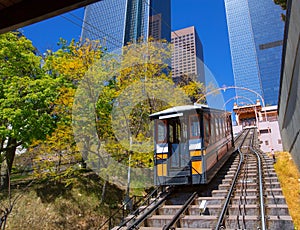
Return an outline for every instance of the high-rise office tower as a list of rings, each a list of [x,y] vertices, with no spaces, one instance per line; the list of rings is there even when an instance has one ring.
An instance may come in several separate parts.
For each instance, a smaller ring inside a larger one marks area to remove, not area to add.
[[[91,40],[99,40],[106,47],[108,51],[112,51],[118,49],[131,42],[144,38],[152,37],[156,39],[165,39],[170,42],[171,32],[171,6],[170,0],[103,0],[96,3],[89,5],[85,8],[84,19],[82,30],[81,38],[85,40],[87,38]]]
[[[202,44],[194,26],[189,27],[175,31],[171,33],[171,41],[173,45],[172,58],[172,75],[175,82],[188,79],[192,80],[196,80],[201,82],[205,84],[204,66],[203,59],[203,49]]]
[[[255,91],[263,97],[266,105],[277,105],[278,100],[282,47],[284,24],[281,20],[281,13],[283,12],[279,6],[274,4],[273,0],[224,0],[225,4],[230,46],[231,51],[232,63],[235,85],[238,87],[244,87],[249,89]],[[247,98],[255,102],[258,97],[253,93],[243,90],[236,89],[236,93],[238,97],[238,103],[245,102],[249,104],[248,100],[242,98]]]

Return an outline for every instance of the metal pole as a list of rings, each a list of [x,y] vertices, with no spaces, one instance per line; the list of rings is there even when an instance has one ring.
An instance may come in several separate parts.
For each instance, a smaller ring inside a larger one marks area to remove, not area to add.
[[[129,198],[130,189],[130,185],[131,169],[131,157],[132,153],[131,155],[132,151],[132,138],[130,135],[130,139],[129,154],[128,167],[128,171],[127,186],[127,197]]]

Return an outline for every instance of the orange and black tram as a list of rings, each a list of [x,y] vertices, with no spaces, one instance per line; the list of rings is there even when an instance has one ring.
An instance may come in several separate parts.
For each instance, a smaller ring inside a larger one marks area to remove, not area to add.
[[[209,108],[208,106],[196,104],[194,105],[189,105],[173,107],[150,115],[150,117],[154,122],[154,141],[154,183],[159,186],[170,185],[183,185],[206,184],[210,181],[233,150],[234,145],[232,127],[231,113],[221,110]]]

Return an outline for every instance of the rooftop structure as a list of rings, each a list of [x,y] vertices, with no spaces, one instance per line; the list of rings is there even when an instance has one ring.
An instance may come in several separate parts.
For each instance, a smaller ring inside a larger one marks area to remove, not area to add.
[[[235,102],[233,110],[235,114],[236,118],[237,125],[233,127],[233,130],[236,135],[239,132],[244,128],[250,126],[256,126],[258,130],[259,134],[260,146],[261,150],[265,152],[271,152],[272,150],[277,151],[282,151],[282,142],[280,133],[279,129],[278,118],[277,114],[278,110],[277,106],[272,106],[262,107],[258,99],[254,105],[250,105],[238,106]]]

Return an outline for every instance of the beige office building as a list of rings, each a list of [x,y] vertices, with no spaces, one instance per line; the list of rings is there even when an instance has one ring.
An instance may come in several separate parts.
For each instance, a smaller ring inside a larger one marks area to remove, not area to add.
[[[172,55],[172,74],[175,82],[177,82],[188,79],[191,80],[196,80],[201,82],[205,84],[205,79],[203,59],[203,49],[202,44],[196,31],[194,26],[189,27],[175,31],[171,33],[171,41],[174,47]]]

